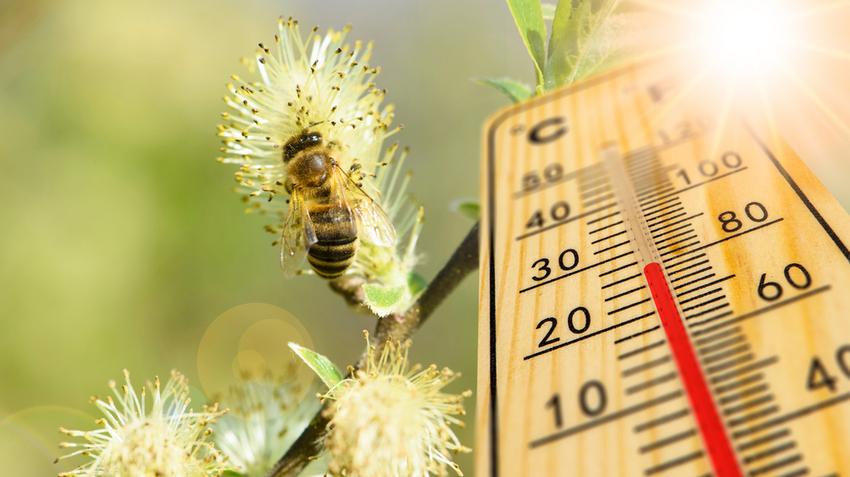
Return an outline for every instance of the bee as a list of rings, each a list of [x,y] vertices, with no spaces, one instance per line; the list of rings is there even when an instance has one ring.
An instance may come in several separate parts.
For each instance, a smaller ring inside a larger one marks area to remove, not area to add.
[[[283,224],[281,243],[281,265],[286,275],[295,275],[301,268],[305,257],[316,274],[329,280],[341,276],[353,262],[361,236],[378,246],[389,246],[395,243],[396,235],[393,225],[381,207],[341,168],[324,142],[322,135],[317,132],[304,131],[287,142],[283,148],[283,159],[287,173],[285,187],[290,196],[288,212]]]

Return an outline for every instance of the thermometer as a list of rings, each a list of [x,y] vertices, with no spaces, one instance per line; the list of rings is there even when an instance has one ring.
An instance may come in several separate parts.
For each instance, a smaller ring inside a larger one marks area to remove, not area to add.
[[[682,104],[696,93],[652,65],[634,65],[507,109],[491,119],[485,130],[479,341],[478,476],[803,476],[850,475],[850,226],[845,212],[787,145],[769,130],[732,118],[721,122]]]

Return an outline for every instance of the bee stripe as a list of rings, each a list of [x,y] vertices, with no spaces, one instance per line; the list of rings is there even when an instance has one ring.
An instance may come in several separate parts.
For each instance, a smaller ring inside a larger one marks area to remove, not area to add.
[[[309,257],[308,260],[312,266],[318,270],[324,271],[328,273],[340,273],[346,270],[350,264],[350,261],[332,262],[326,262]]]
[[[331,268],[339,266],[347,266],[353,260],[355,249],[344,250],[337,254],[331,254],[334,256],[325,258],[326,257],[317,256],[312,253],[312,247],[308,257],[309,262],[313,265],[326,267],[327,268]]]
[[[314,224],[347,224],[351,222],[351,214],[347,209],[331,205],[324,204],[320,205],[314,205],[309,212],[310,217]]]
[[[336,207],[332,208],[320,208],[311,211],[310,216],[319,242],[326,243],[337,243],[342,244],[351,242],[356,238],[357,234],[356,226],[350,213],[345,209]]]
[[[343,275],[343,272],[338,272],[328,273],[314,268],[314,270],[319,277],[327,279],[334,279],[339,277]]]
[[[357,230],[354,218],[349,210],[336,204],[320,203],[313,202],[309,212],[318,243],[313,244],[308,251],[308,261],[318,275],[327,278],[334,278],[343,274],[353,261],[357,248]]]
[[[321,276],[327,278],[334,278],[342,275],[349,266],[353,260],[353,255],[346,260],[335,262],[328,262],[315,258],[312,256],[308,256],[308,260],[316,273]]]
[[[330,244],[345,244],[350,242],[357,237],[357,231],[352,227],[343,227],[339,225],[328,225],[314,224],[314,228],[318,242]]]
[[[336,262],[346,260],[355,255],[357,245],[355,237],[345,242],[339,243],[333,243],[323,242],[315,244],[309,249],[309,255],[316,259],[328,262]]]

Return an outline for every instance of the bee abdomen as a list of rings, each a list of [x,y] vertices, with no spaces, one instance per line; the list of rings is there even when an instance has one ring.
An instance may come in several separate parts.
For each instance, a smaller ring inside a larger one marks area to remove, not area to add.
[[[335,207],[316,207],[310,214],[316,233],[317,242],[311,246],[308,252],[308,261],[316,273],[323,278],[332,279],[341,276],[353,261],[357,248],[357,230],[350,213],[347,209]]]
[[[321,239],[311,247],[308,252],[308,261],[316,273],[323,278],[335,278],[341,276],[353,261],[357,248],[357,239],[356,235],[342,241],[322,241]]]

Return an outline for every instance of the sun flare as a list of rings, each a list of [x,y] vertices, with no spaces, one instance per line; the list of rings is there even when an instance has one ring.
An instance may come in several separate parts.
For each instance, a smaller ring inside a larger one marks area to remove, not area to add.
[[[694,19],[694,48],[698,52],[693,58],[704,63],[711,76],[735,82],[746,81],[764,81],[780,69],[792,63],[793,46],[799,33],[798,29],[794,28],[793,13],[786,3],[772,1],[740,0],[724,0],[712,2],[699,11]]]
[[[647,14],[641,37],[635,40],[642,57],[654,59],[671,70],[684,86],[678,103],[707,110],[721,130],[731,117],[737,115],[768,126],[793,141],[815,144],[826,141],[850,144],[850,104],[846,99],[845,86],[850,79],[850,31],[846,27],[850,18],[850,0],[633,0]]]

